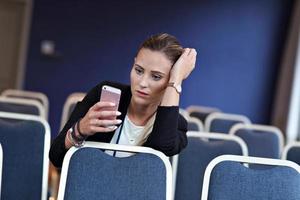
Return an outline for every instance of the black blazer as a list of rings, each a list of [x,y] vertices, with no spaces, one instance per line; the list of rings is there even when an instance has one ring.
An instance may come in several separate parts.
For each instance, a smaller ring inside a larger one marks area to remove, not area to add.
[[[187,145],[187,138],[186,134],[187,130],[187,121],[180,115],[178,106],[172,106],[168,107],[164,106],[158,106],[156,117],[153,127],[153,129],[143,146],[150,147],[164,153],[165,155],[170,156],[177,154]],[[63,159],[67,151],[65,147],[65,139],[67,131],[81,118],[85,116],[89,109],[91,107],[100,100],[101,90],[103,85],[109,85],[121,89],[121,96],[118,110],[123,114],[117,117],[123,121],[127,113],[127,111],[131,98],[131,93],[130,86],[112,82],[104,81],[91,89],[81,102],[78,102],[69,119],[59,134],[54,140],[50,149],[49,156],[52,163],[57,167],[61,167],[62,165]],[[97,133],[87,138],[87,141],[94,141],[110,143],[115,131],[105,133]]]

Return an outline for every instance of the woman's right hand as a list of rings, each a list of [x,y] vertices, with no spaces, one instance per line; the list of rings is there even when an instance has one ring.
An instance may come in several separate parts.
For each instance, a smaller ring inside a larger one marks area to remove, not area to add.
[[[181,84],[182,81],[187,78],[192,71],[195,67],[196,60],[197,54],[196,50],[193,48],[185,48],[183,53],[182,54],[173,66],[170,73],[170,82],[174,82],[178,84]]]
[[[122,121],[118,119],[114,119],[118,116],[122,114],[118,111],[108,111],[110,107],[115,107],[114,103],[108,102],[98,102],[93,106],[92,106],[86,114],[80,121],[79,128],[80,126],[80,131],[83,135],[88,136],[94,135],[95,133],[100,132],[110,132],[116,129],[117,127],[116,125],[120,124]]]

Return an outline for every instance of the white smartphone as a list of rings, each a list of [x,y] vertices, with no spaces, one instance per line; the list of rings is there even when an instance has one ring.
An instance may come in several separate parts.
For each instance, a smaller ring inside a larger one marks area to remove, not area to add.
[[[120,99],[121,95],[121,90],[117,88],[111,86],[105,85],[103,86],[102,87],[100,99],[101,102],[111,102],[115,104],[116,105],[112,107],[108,107],[107,110],[117,111],[118,109]]]

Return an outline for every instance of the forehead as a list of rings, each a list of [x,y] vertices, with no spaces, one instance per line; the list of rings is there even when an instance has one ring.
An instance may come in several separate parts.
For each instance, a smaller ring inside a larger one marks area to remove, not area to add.
[[[152,71],[159,71],[164,73],[168,73],[170,70],[172,66],[172,64],[171,62],[164,53],[157,51],[153,51],[148,49],[142,48],[138,53],[136,58],[135,63],[141,66],[147,70]]]

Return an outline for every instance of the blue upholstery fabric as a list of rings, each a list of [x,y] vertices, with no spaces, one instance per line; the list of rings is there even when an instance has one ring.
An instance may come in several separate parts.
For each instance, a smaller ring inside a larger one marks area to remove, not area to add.
[[[273,133],[265,131],[252,130],[248,129],[240,129],[234,134],[237,136],[243,139],[244,140],[248,147],[248,151],[249,156],[262,157],[279,159],[280,157],[280,150],[279,139],[277,135]],[[271,166],[257,165],[251,164],[250,166],[251,168],[262,169],[270,167]]]
[[[243,165],[237,162],[226,161],[220,163],[214,168],[210,179],[209,192],[209,199],[212,200],[300,200],[300,174],[295,170],[291,168],[279,166],[264,170],[255,170],[244,167]]]
[[[206,118],[210,113],[206,112],[191,112],[190,115],[192,117],[194,117],[198,119],[204,123]]]
[[[43,161],[44,143],[44,134],[45,130],[43,125],[41,123],[33,121],[20,121],[10,122],[0,119],[0,143],[2,144],[3,152],[2,190],[1,199],[10,200],[22,199],[39,200],[41,199],[42,183]]]
[[[240,145],[234,141],[205,141],[201,139],[193,137],[188,137],[188,146],[179,155],[177,175],[176,185],[175,200],[199,200],[201,196],[203,178],[206,167],[211,160],[220,155],[229,154],[242,155],[242,151]]]
[[[198,124],[194,122],[188,121],[188,129],[187,127],[188,131],[202,131],[200,130],[199,129]]]
[[[214,119],[211,123],[209,132],[224,133],[229,133],[229,131],[232,127],[234,125],[238,123],[243,123],[242,121],[236,120],[220,119]]]
[[[130,157],[122,158],[118,158],[108,155],[99,149],[91,148],[82,148],[75,152],[71,158],[69,166],[69,170],[67,178],[67,182],[64,200],[92,200],[96,199],[115,200],[139,200],[143,199],[152,200],[156,200],[165,199],[166,193],[166,172],[165,167],[161,159],[155,155],[139,153]]]
[[[278,136],[273,133],[264,131],[260,131],[247,129],[240,129],[234,134],[237,136],[241,137],[246,143],[248,147],[249,152],[249,156],[273,158],[277,159],[280,158],[280,149],[279,140]]]
[[[6,112],[10,112],[24,114],[28,114],[35,115],[39,116],[40,115],[39,111],[37,107],[33,105],[23,105],[7,102],[0,102],[0,111]]]
[[[296,147],[294,147],[290,148],[287,154],[287,160],[289,160],[295,162],[299,165],[300,165],[300,147],[298,146]]]

